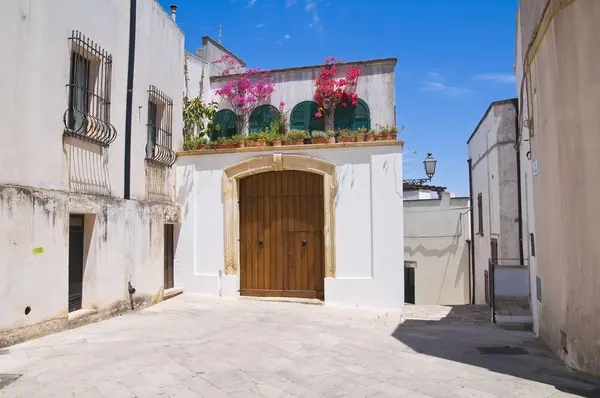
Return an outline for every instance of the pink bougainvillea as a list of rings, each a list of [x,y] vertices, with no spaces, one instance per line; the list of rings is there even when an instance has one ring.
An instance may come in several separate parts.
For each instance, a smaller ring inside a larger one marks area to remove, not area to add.
[[[240,133],[247,122],[247,117],[252,110],[260,103],[267,100],[274,90],[274,84],[270,79],[270,72],[256,68],[247,70],[226,83],[225,86],[214,92],[231,105],[232,109],[238,117],[238,130]],[[238,61],[231,54],[227,54],[212,63],[217,64],[223,64],[222,76],[230,75],[234,72],[238,71],[241,67]]]
[[[322,69],[315,83],[316,90],[314,95],[314,99],[317,103],[318,107],[318,111],[315,115],[316,117],[329,116],[338,104],[347,108],[348,102],[355,108],[358,104],[358,95],[354,92],[360,72],[360,68],[350,66],[346,72],[345,77],[336,78],[338,72],[336,64],[343,62],[333,57],[329,57],[324,60],[325,65]]]

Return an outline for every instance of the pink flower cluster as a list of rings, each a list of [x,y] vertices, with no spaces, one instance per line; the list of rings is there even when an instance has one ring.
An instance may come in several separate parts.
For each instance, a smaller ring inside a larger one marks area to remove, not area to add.
[[[357,86],[357,80],[360,74],[360,69],[356,67],[349,67],[344,78],[336,78],[337,72],[336,63],[342,62],[334,57],[329,57],[324,60],[325,65],[315,83],[316,90],[314,95],[314,99],[318,105],[318,112],[314,115],[317,117],[322,117],[324,113],[335,108],[336,104],[340,104],[346,108],[349,101],[355,108],[358,104],[358,95],[351,91]]]
[[[222,88],[214,92],[229,102],[238,115],[244,114],[252,110],[256,104],[269,98],[274,90],[274,83],[269,80],[270,72],[260,70],[261,68],[249,69],[238,77],[230,81]],[[236,70],[241,66],[231,54],[227,54],[213,63],[224,63],[225,67],[220,75],[227,75]]]

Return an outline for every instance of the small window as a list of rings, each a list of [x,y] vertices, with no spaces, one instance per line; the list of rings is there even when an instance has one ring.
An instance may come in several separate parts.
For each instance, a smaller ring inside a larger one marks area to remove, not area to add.
[[[147,135],[146,156],[146,160],[157,164],[169,167],[175,163],[176,155],[172,148],[172,121],[173,103],[172,99],[159,90],[154,86],[150,86],[149,90],[148,107]]]
[[[483,235],[483,206],[482,193],[479,193],[477,197],[478,218],[478,235],[484,236]]]
[[[63,116],[65,128],[64,134],[96,143],[102,146],[109,146],[116,138],[116,130],[110,122],[110,93],[112,62],[112,56],[96,44],[77,31],[73,31],[69,39],[71,44],[69,84],[67,84],[68,90],[68,107]]]

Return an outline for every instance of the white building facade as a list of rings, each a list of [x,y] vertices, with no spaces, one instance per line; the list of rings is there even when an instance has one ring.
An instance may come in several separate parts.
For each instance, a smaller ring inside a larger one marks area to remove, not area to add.
[[[0,278],[0,345],[10,344],[29,337],[69,327],[78,316],[101,317],[161,300],[165,284],[164,255],[165,234],[178,219],[179,210],[175,202],[174,170],[175,152],[182,147],[181,133],[184,57],[184,35],[155,0],[138,0],[133,13],[119,0],[63,1],[60,7],[41,0],[17,0],[5,5],[0,18],[2,36],[15,38],[4,41],[6,53],[12,53],[11,62],[3,63],[0,79],[0,130],[5,141],[0,150]],[[132,21],[136,24],[133,66],[130,54],[130,28]],[[128,98],[128,80],[135,82]]]
[[[516,140],[518,107],[516,99],[493,102],[468,141],[471,198],[473,203],[473,234],[475,303],[479,304],[494,301],[499,307],[504,299],[529,307],[529,268],[523,259],[521,238],[519,168],[515,144]],[[494,275],[490,275],[489,260],[494,260],[495,268]],[[518,320],[528,323],[531,321],[530,314]]]

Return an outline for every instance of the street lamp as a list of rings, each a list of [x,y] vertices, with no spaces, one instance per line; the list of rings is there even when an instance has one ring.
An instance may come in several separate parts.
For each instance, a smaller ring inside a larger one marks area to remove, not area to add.
[[[437,160],[432,156],[432,153],[428,153],[426,158],[423,162],[424,165],[425,173],[428,178],[418,179],[413,179],[403,180],[403,183],[409,185],[423,185],[428,182],[432,179],[435,173]]]

